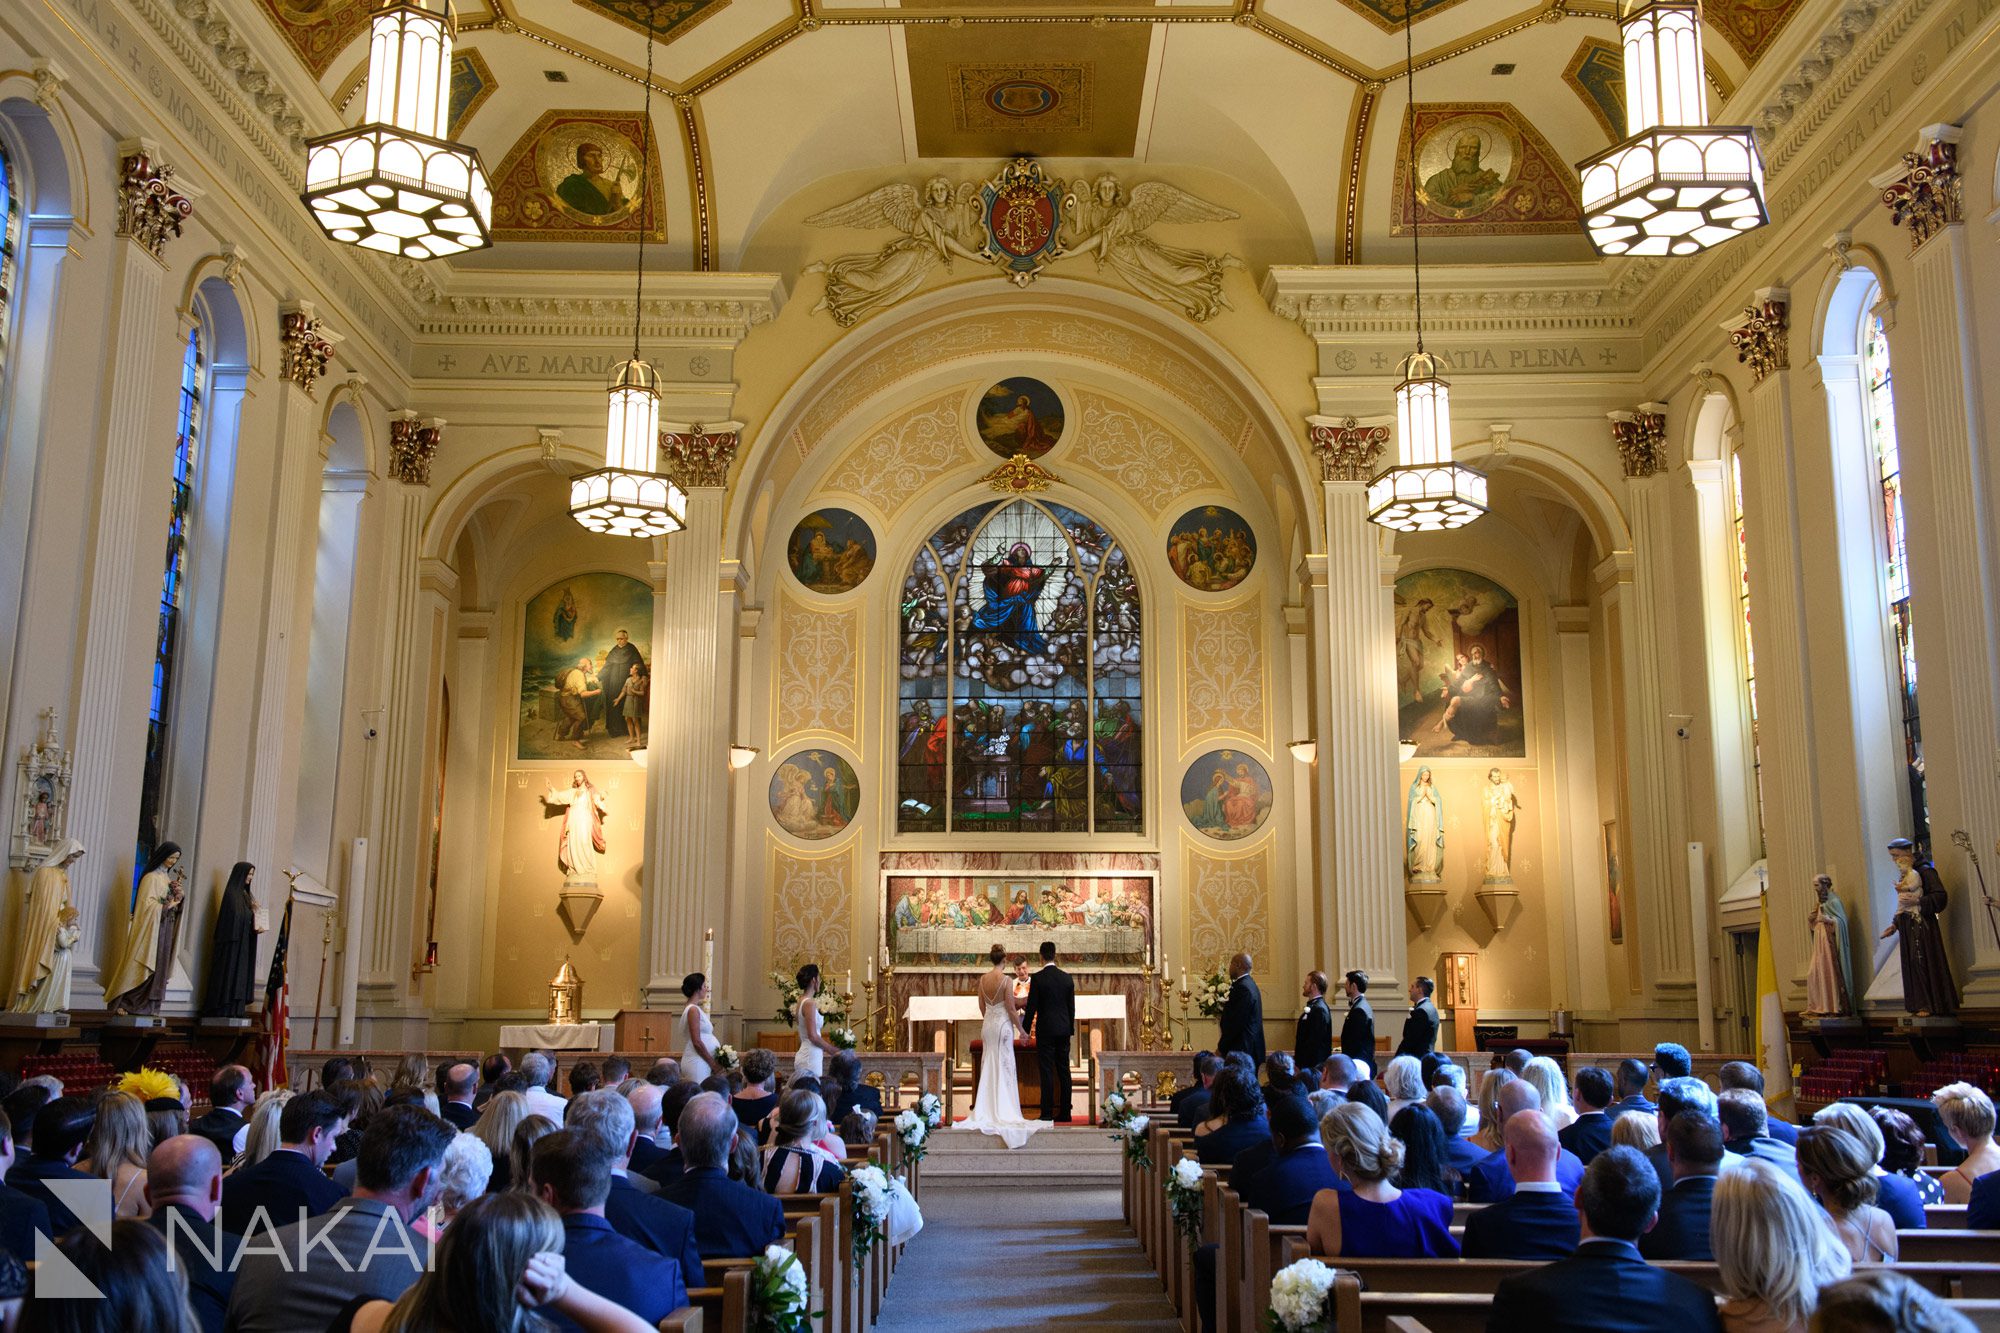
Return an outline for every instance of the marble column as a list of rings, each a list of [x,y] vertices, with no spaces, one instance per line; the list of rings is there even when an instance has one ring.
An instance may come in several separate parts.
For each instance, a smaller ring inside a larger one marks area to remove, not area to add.
[[[669,472],[688,493],[686,528],[665,539],[664,569],[655,567],[655,617],[647,775],[646,843],[642,876],[641,1003],[650,1008],[678,1006],[684,975],[702,968],[704,931],[714,927],[718,938],[716,992],[723,1007],[740,1006],[748,978],[727,976],[726,960],[750,955],[732,945],[725,882],[728,868],[729,756],[734,702],[736,563],[722,554],[729,468],[735,457],[741,426],[733,422],[716,425],[662,423],[661,444]]]
[[[1409,975],[1404,914],[1394,642],[1393,584],[1400,557],[1385,549],[1384,530],[1369,522],[1365,486],[1389,437],[1386,427],[1358,425],[1352,418],[1313,417],[1308,420],[1310,440],[1321,467],[1326,541],[1325,583],[1314,587],[1324,655],[1316,660],[1315,700],[1320,841],[1319,891],[1326,899],[1331,939],[1326,961],[1332,974],[1359,967],[1393,1009]]]
[[[1944,655],[1923,677],[1925,755],[1933,853],[1955,897],[1949,929],[1958,961],[1972,960],[1958,977],[1967,1005],[1989,1005],[2000,999],[2000,947],[1976,897],[1977,881],[1964,851],[1953,846],[1952,831],[1965,829],[1976,851],[2000,832],[2000,679],[1993,666],[2000,658],[2000,552],[1995,549],[1980,383],[1982,373],[1972,297],[1970,240],[1964,223],[1956,125],[1931,125],[1898,168],[1875,179],[1894,222],[1909,230],[1914,281],[1909,296],[1913,317],[1892,341],[1898,388],[1919,403],[1922,430],[1901,432],[1902,446],[1926,458],[1930,495],[1929,513],[1941,559],[1916,577],[1935,579],[1939,594],[1930,604],[1950,609],[1935,628],[1924,623],[1921,646]]]

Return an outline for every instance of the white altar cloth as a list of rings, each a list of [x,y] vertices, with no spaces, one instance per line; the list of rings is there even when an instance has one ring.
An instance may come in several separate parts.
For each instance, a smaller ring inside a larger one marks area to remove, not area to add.
[[[917,1049],[914,1032],[916,1024],[930,1022],[957,1023],[982,1021],[978,997],[974,995],[911,996],[904,1015],[910,1050]],[[1075,998],[1078,1023],[1089,1021],[1117,1021],[1120,1025],[1121,1041],[1125,1038],[1127,1015],[1126,999],[1121,995],[1078,994]]]
[[[604,1051],[610,1049],[611,1028],[595,1021],[573,1024],[501,1025],[499,1045],[503,1048]]]

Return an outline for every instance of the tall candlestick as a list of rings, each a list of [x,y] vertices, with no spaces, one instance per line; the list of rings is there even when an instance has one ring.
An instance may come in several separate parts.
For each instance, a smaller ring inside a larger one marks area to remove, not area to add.
[[[1161,971],[1160,975],[1163,986],[1170,984],[1170,961],[1163,957]]]
[[[704,937],[703,974],[713,985],[714,949],[714,928],[706,928]]]
[[[876,960],[872,955],[867,964],[866,978],[867,982],[871,987],[874,982],[876,975]]]

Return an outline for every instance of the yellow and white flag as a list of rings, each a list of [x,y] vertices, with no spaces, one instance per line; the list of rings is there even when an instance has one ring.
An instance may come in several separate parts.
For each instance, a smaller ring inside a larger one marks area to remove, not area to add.
[[[1765,1101],[1770,1108],[1788,1111],[1793,1094],[1792,1070],[1787,1031],[1778,984],[1774,940],[1769,917],[1768,894],[1760,895],[1757,974],[1758,1005],[1756,1038],[1758,1059],[1765,1079]]]

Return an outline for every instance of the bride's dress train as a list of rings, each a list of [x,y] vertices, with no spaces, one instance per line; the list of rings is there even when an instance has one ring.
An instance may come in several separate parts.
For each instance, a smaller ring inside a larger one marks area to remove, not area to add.
[[[972,1114],[957,1126],[962,1129],[975,1130],[1002,1138],[1009,1150],[1021,1148],[1035,1132],[1048,1127],[1049,1122],[1023,1119],[1013,1050],[1014,1032],[1005,1001],[985,1004],[982,1034],[984,1056]]]

